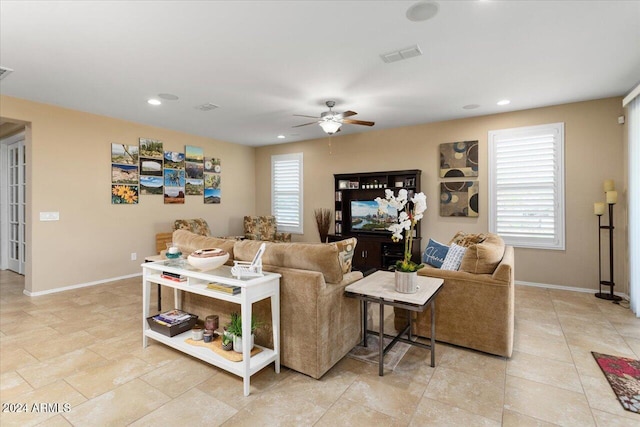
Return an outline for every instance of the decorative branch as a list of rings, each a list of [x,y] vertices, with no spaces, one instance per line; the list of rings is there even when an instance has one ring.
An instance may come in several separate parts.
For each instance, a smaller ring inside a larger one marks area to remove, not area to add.
[[[314,210],[314,214],[320,237],[321,243],[326,243],[329,230],[332,218],[332,213],[331,209],[325,208],[319,208]]]

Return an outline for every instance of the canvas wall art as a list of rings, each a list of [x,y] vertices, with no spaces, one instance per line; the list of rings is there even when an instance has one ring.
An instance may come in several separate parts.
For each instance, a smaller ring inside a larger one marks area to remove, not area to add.
[[[221,175],[214,173],[205,173],[204,186],[204,204],[219,204],[221,201]]]
[[[468,177],[478,177],[478,140],[475,141],[466,141],[440,144],[440,177],[445,178]]]
[[[158,159],[163,159],[163,145],[162,141],[145,138],[139,138],[139,148],[140,156],[149,158]]]
[[[478,181],[451,181],[440,183],[441,190],[440,199],[440,216],[447,217],[461,217],[478,217],[479,212],[478,201]]]
[[[112,143],[111,148],[111,204],[137,204],[139,195],[139,151],[138,146],[122,144]]]

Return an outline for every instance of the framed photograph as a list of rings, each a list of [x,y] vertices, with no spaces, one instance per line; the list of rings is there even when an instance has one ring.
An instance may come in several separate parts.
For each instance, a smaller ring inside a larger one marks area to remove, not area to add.
[[[338,188],[341,189],[348,189],[349,187],[350,182],[347,180],[339,180],[338,183]]]
[[[349,189],[359,189],[359,182],[355,181],[351,181],[349,184]]]
[[[338,221],[342,221],[342,211],[339,210],[335,212],[335,220]]]

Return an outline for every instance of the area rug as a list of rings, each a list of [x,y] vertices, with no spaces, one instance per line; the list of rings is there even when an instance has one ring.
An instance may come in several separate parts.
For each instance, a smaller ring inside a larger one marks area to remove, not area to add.
[[[622,405],[625,410],[636,413],[640,413],[640,360],[636,360],[632,359],[591,352],[604,374]]]
[[[378,337],[377,335],[367,334],[367,347],[360,345],[353,348],[348,354],[349,357],[359,360],[374,364],[378,364],[379,354]],[[402,342],[397,342],[394,346],[384,357],[384,368],[393,371],[406,353],[410,347],[410,345]],[[385,347],[391,342],[391,339],[385,337],[383,343]]]

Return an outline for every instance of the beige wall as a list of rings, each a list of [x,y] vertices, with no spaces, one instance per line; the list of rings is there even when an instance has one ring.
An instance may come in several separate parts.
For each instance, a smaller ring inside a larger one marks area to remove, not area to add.
[[[155,253],[155,233],[171,230],[174,219],[202,217],[208,221],[214,235],[242,234],[242,216],[255,212],[255,152],[253,148],[115,119],[3,96],[0,100],[0,115],[12,121],[17,120],[28,122],[27,132],[28,178],[27,190],[28,246],[26,285],[27,291],[38,292],[138,273],[144,256]],[[185,205],[164,205],[162,196],[141,196],[138,205],[112,205],[110,195],[110,143],[138,144],[139,137],[163,140],[165,150],[184,151],[184,144],[202,147],[206,156],[222,158],[222,203],[218,205],[204,205],[202,196],[186,196]],[[60,211],[60,222],[39,222],[39,213],[45,211]],[[129,255],[136,252],[139,260],[131,261]]]
[[[593,289],[598,287],[597,245],[598,241],[597,220],[593,212],[593,202],[604,201],[602,186],[604,179],[613,178],[619,191],[624,189],[624,168],[623,127],[617,123],[617,117],[623,113],[620,97],[569,104],[502,114],[341,136],[327,137],[310,141],[256,148],[256,210],[258,214],[267,214],[270,210],[270,155],[298,152],[304,152],[304,236],[295,236],[294,240],[319,241],[313,214],[314,208],[333,207],[333,174],[342,173],[409,169],[422,169],[422,188],[427,196],[428,208],[425,219],[420,223],[424,246],[429,237],[446,242],[456,231],[480,232],[488,230],[488,198],[487,141],[488,131],[492,130],[559,122],[565,122],[566,206],[566,251],[516,249],[516,279],[520,281]],[[444,218],[439,216],[439,161],[438,148],[440,143],[479,139],[480,168],[479,172],[480,194],[480,214],[478,218]],[[615,209],[616,291],[628,293],[624,261],[626,257],[624,211],[627,207],[623,196]],[[604,264],[605,279],[608,275],[607,260]],[[603,240],[608,237],[603,231]],[[608,260],[608,253],[602,258]]]

